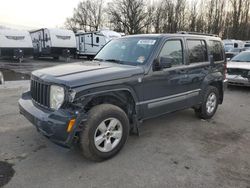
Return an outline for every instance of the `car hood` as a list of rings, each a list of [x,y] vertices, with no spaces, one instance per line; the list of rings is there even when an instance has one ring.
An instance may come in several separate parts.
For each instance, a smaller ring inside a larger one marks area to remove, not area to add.
[[[250,70],[250,62],[228,62],[227,64],[227,68],[232,68],[243,69]]]
[[[38,78],[48,82],[66,85],[71,88],[97,83],[119,79],[128,78],[135,75],[139,75],[144,73],[144,69],[138,66],[122,65],[121,64],[101,62],[102,63],[92,62],[77,62],[79,63],[74,63],[56,66],[54,67],[42,69],[32,72],[32,76],[38,77]]]

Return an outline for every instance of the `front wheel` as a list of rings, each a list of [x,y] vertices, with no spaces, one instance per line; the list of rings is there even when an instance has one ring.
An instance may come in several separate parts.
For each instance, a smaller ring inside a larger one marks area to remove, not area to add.
[[[87,158],[91,160],[97,161],[101,161],[110,158],[114,156],[121,150],[125,143],[128,137],[129,131],[129,121],[125,112],[120,108],[116,106],[109,104],[104,104],[93,107],[88,114],[88,118],[87,122],[83,126],[83,130],[80,136],[80,144],[82,149],[83,155]]]
[[[204,95],[202,104],[201,105],[198,109],[195,109],[195,112],[196,114],[199,118],[208,119],[212,118],[216,111],[218,106],[219,93],[217,88],[213,86],[208,86]]]

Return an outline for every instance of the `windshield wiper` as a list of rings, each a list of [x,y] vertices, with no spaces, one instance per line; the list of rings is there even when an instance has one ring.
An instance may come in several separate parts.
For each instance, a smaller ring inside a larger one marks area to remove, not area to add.
[[[103,61],[113,62],[121,64],[123,64],[123,61],[115,59],[106,59]]]
[[[95,58],[92,60],[103,62],[101,61],[113,62],[121,64],[123,64],[123,61],[115,59],[103,59],[99,58]]]

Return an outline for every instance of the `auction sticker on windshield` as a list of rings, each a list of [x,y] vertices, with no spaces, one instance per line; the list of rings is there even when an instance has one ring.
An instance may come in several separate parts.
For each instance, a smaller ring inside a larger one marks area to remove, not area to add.
[[[154,45],[156,41],[157,40],[139,40],[137,44],[148,45]]]

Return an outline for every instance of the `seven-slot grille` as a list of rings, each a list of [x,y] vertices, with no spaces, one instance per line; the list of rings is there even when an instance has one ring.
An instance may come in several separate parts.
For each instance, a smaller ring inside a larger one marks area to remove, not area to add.
[[[50,93],[50,85],[46,84],[43,83],[35,80],[31,80],[31,87],[30,92],[31,90],[31,96],[34,101],[39,104],[46,107],[50,107],[49,101]]]

